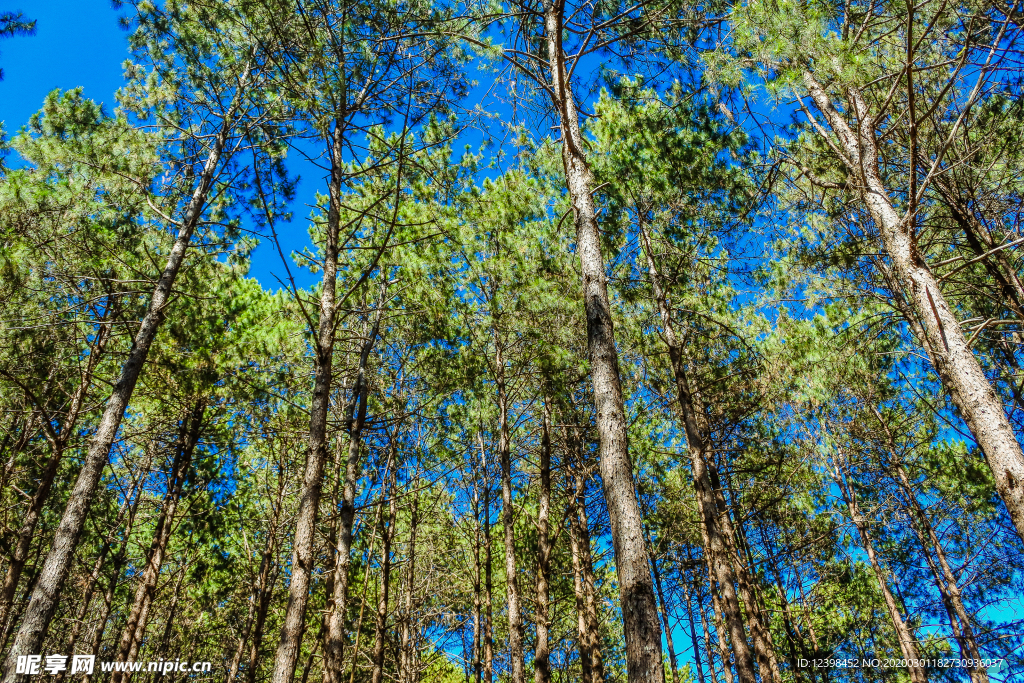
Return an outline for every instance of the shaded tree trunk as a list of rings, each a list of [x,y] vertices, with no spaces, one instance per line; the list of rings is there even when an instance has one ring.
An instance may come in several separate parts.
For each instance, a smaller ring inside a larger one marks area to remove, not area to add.
[[[343,147],[344,121],[335,120],[330,142],[331,170],[328,192],[328,213],[323,248],[321,292],[319,303],[318,329],[314,344],[316,363],[310,417],[307,455],[296,518],[289,593],[271,683],[292,683],[300,651],[314,560],[314,546],[324,469],[328,456],[327,421],[330,405],[337,312],[336,292],[341,214],[341,189],[344,172]]]
[[[844,474],[845,458],[839,454],[838,462],[834,463],[834,476],[855,527],[857,530],[883,597],[886,607],[895,630],[900,650],[904,659],[908,660],[908,669],[912,683],[926,683],[927,677],[922,667],[915,664],[920,658],[916,640],[900,614],[896,601],[889,588],[886,573],[878,560],[867,524],[866,519],[861,515],[854,491],[849,485]]]
[[[585,484],[583,465],[582,443],[576,434],[573,440],[576,459],[573,475],[574,479],[574,491],[570,499],[570,535],[571,551],[574,574],[574,591],[576,599],[577,625],[584,683],[599,683],[604,681],[603,661],[601,651],[596,592],[590,546],[589,522],[586,511]]]
[[[387,288],[387,278],[382,276],[380,295],[372,323],[368,327],[361,349],[353,391],[353,396],[347,416],[349,432],[344,484],[338,522],[339,530],[335,552],[332,592],[329,598],[324,664],[324,683],[340,683],[343,675],[344,628],[347,605],[347,596],[357,489],[360,467],[359,459],[363,429],[366,422],[368,391],[367,371],[369,358],[379,332]]]
[[[391,547],[394,535],[397,515],[397,500],[395,486],[395,472],[397,468],[396,463],[391,462],[391,483],[387,490],[387,494],[390,499],[389,504],[389,513],[386,526],[382,531],[382,543],[381,558],[382,564],[380,585],[375,618],[375,627],[374,646],[372,656],[372,664],[371,683],[382,683],[389,602],[391,573]]]
[[[415,679],[415,659],[413,629],[414,623],[414,604],[416,569],[416,548],[417,532],[419,521],[419,494],[417,490],[413,495],[410,523],[408,562],[406,577],[405,601],[400,646],[400,683],[413,683]],[[414,481],[413,486],[418,486],[418,476]]]
[[[512,495],[511,446],[508,419],[508,401],[506,388],[505,365],[497,325],[495,320],[494,336],[495,350],[494,367],[498,407],[498,453],[501,471],[502,507],[502,521],[504,536],[504,548],[507,585],[507,602],[509,629],[510,680],[514,683],[525,683],[522,604],[518,582],[518,571],[515,551],[514,510]]]

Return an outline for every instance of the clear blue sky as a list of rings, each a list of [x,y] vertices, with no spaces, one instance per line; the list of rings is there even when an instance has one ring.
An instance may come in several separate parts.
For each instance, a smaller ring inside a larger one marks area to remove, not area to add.
[[[74,0],[68,1],[46,0],[0,0],[0,11],[22,11],[28,18],[37,20],[35,37],[12,37],[0,41],[0,66],[4,71],[4,80],[0,82],[0,117],[10,135],[27,123],[29,117],[40,108],[45,95],[56,88],[66,89],[82,86],[87,97],[103,103],[109,112],[115,107],[114,92],[122,84],[121,64],[126,57],[126,33],[118,28],[118,13],[112,9],[109,0]]]

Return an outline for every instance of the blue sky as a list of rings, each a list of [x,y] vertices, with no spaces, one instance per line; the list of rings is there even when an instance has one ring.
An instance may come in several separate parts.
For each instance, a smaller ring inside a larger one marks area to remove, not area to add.
[[[4,80],[0,82],[0,118],[9,137],[15,134],[41,106],[46,95],[53,90],[82,87],[84,96],[103,104],[108,114],[116,108],[115,92],[123,83],[122,64],[127,57],[127,33],[118,26],[119,12],[113,9],[109,0],[21,0],[0,0],[0,12],[21,11],[26,18],[36,20],[36,34],[30,37],[18,36],[0,41],[0,66],[4,71]],[[292,223],[285,226],[280,235],[285,254],[301,249],[309,243],[305,219],[310,211],[303,204],[312,203],[317,184],[316,169],[312,164],[299,164],[303,180],[299,187]],[[271,244],[263,243],[253,254],[250,274],[266,287],[275,290],[280,287],[277,275],[284,279],[284,270],[277,252]],[[309,286],[319,278],[290,264],[299,286]],[[8,159],[16,167],[17,159]]]

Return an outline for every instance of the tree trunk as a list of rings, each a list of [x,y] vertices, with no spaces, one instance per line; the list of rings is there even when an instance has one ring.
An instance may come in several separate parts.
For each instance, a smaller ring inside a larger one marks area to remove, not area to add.
[[[681,583],[684,594],[683,596],[687,611],[687,615],[690,628],[691,643],[695,665],[697,671],[698,683],[705,683],[705,677],[702,659],[696,631],[696,626],[693,614],[693,605],[685,571],[681,569]]]
[[[751,639],[763,680],[767,679],[777,683],[782,683],[781,675],[771,635],[763,615],[754,577],[744,561],[745,556],[753,567],[741,521],[734,526],[730,516],[730,507],[725,498],[717,467],[713,464],[709,464],[709,471],[715,490],[720,516],[729,550],[730,558],[733,560],[741,594],[746,607],[747,621],[751,635]],[[735,509],[735,503],[731,507]]]
[[[725,621],[723,616],[724,610],[718,588],[714,578],[714,565],[709,553],[705,550],[704,557],[709,579],[708,586],[711,598],[719,655],[723,668],[723,677],[727,683],[733,683],[734,678],[730,662],[730,652],[726,637]],[[705,549],[709,546],[706,536],[703,541]],[[752,670],[752,659],[749,664]]]
[[[389,513],[386,527],[382,531],[382,550],[381,558],[382,562],[381,579],[375,618],[375,631],[372,665],[371,683],[382,683],[386,635],[389,606],[391,563],[391,547],[395,529],[397,514],[397,501],[395,483],[397,463],[391,461],[391,482],[387,492],[389,499]]]
[[[400,683],[413,683],[415,676],[413,625],[414,625],[414,598],[416,583],[416,546],[417,530],[419,522],[419,495],[417,490],[413,495],[410,523],[410,532],[404,609],[400,647]],[[418,486],[418,476],[413,483],[414,487]]]
[[[502,517],[506,576],[507,580],[507,601],[509,632],[510,679],[512,683],[525,683],[523,634],[524,630],[520,592],[518,582],[518,570],[515,552],[514,511],[512,496],[511,449],[508,419],[508,402],[506,390],[505,365],[496,320],[494,333],[495,351],[495,380],[497,388],[498,416],[498,455],[500,460],[502,496]]]
[[[482,613],[482,566],[480,554],[482,545],[481,538],[481,517],[479,493],[477,489],[479,480],[478,469],[474,466],[473,496],[474,532],[474,575],[473,628],[473,649],[474,679],[476,683],[482,683],[482,638],[483,634]]]
[[[315,344],[316,364],[309,425],[308,448],[294,535],[289,596],[276,655],[272,683],[292,683],[300,651],[314,560],[314,544],[322,487],[323,472],[328,455],[327,421],[330,404],[337,311],[336,291],[341,213],[341,189],[344,172],[343,147],[344,122],[335,120],[331,138],[331,174],[329,184],[329,203],[323,254],[323,271],[319,309],[318,330]]]
[[[482,434],[478,434],[483,467],[483,481],[484,549],[485,553],[484,566],[485,609],[483,642],[484,658],[483,666],[484,670],[484,678],[487,683],[493,683],[493,623],[492,546],[490,512],[490,484],[483,442]]]
[[[627,675],[629,683],[663,683],[661,632],[642,528],[642,521],[633,480],[632,465],[628,451],[626,423],[612,319],[599,233],[592,194],[595,188],[593,176],[582,149],[583,144],[571,84],[568,80],[562,43],[563,3],[546,0],[544,18],[551,77],[551,91],[562,134],[562,154],[568,190],[575,216],[577,239],[576,250],[580,260],[583,298],[587,321],[588,352],[600,445],[600,467],[610,523],[626,645]]]
[[[278,467],[278,489],[276,501],[271,516],[271,522],[267,531],[270,538],[262,555],[257,594],[258,604],[249,651],[246,675],[247,683],[255,683],[259,665],[259,658],[270,602],[273,596],[275,579],[281,567],[274,560],[277,551],[278,535],[278,527],[282,510],[285,487],[285,478],[283,467]]]
[[[382,276],[380,296],[374,318],[361,347],[357,372],[353,388],[353,398],[348,416],[349,433],[344,484],[338,522],[339,530],[335,552],[332,593],[329,597],[325,650],[324,673],[325,683],[340,683],[343,675],[343,658],[348,584],[358,479],[360,467],[359,458],[363,430],[366,420],[368,393],[367,367],[370,355],[378,335],[386,296],[387,278]]]
[[[908,661],[908,669],[912,683],[926,683],[927,678],[923,668],[914,663],[920,659],[916,641],[900,614],[896,601],[889,588],[886,574],[877,557],[865,518],[861,515],[854,491],[848,484],[844,472],[846,459],[840,454],[834,466],[834,476],[855,527],[857,530],[883,596],[886,607],[895,630],[902,657]]]
[[[91,503],[126,409],[156,335],[163,321],[173,286],[185,258],[192,235],[200,220],[233,125],[234,116],[249,77],[248,68],[240,80],[232,103],[213,142],[197,184],[184,213],[178,232],[130,351],[108,400],[77,479],[70,494],[50,551],[47,556],[19,631],[8,657],[3,683],[14,683],[27,680],[27,676],[15,673],[17,656],[40,652],[46,632],[57,607]]]
[[[540,462],[540,486],[537,523],[538,533],[537,547],[536,606],[535,626],[536,634],[534,665],[534,683],[550,683],[551,673],[549,658],[549,604],[550,562],[553,544],[549,531],[549,520],[551,489],[551,441],[550,437],[551,411],[550,399],[545,395],[543,411]]]
[[[666,642],[669,654],[669,661],[670,671],[672,678],[672,683],[679,683],[679,677],[676,656],[667,604],[664,595],[660,573],[658,569],[656,558],[652,552],[651,563],[655,584],[657,596],[666,636]]]
[[[875,129],[875,121],[858,90],[850,88],[849,93],[850,110],[858,122],[858,130],[854,130],[834,107],[827,93],[810,72],[804,72],[804,83],[815,103],[839,138],[847,157],[844,161],[881,236],[881,240],[895,271],[898,286],[908,290],[910,301],[924,337],[922,342],[941,380],[982,450],[995,479],[997,489],[1020,536],[1024,539],[1024,456],[1002,404],[970,348],[956,315],[944,296],[935,277],[918,248],[916,235],[912,223],[902,219],[893,206],[881,177]]]
[[[168,482],[168,487],[155,528],[148,555],[147,563],[135,593],[133,604],[121,636],[117,654],[118,661],[134,661],[146,630],[149,612],[156,590],[164,557],[174,525],[177,506],[179,502],[194,450],[200,437],[206,401],[200,399],[182,423],[179,439]],[[111,683],[119,683],[127,677],[124,673],[114,671],[111,677]]]
[[[735,588],[736,579],[730,557],[728,538],[729,523],[719,505],[711,478],[707,455],[710,448],[710,432],[703,410],[691,392],[681,347],[676,334],[666,296],[661,284],[643,214],[646,209],[638,207],[638,225],[644,251],[647,259],[652,291],[663,325],[663,334],[670,357],[691,465],[705,554],[711,573],[712,581],[717,581],[722,598],[719,616],[726,621],[736,661],[737,674],[741,683],[755,683],[753,656],[744,631],[744,622]],[[727,669],[728,657],[723,657],[723,663]]]
[[[93,656],[97,656],[99,652],[108,619],[112,610],[114,597],[121,574],[126,560],[129,544],[134,527],[137,511],[142,499],[141,491],[145,477],[150,471],[151,464],[155,456],[155,445],[151,443],[147,448],[147,457],[140,470],[133,487],[133,497],[127,517],[127,522],[124,528],[124,536],[117,553],[113,558],[111,576],[103,597],[103,606],[94,631],[89,651]],[[93,675],[87,675],[83,683],[89,683]]]
[[[574,492],[570,499],[570,539],[573,566],[580,654],[583,672],[583,683],[600,683],[604,681],[603,661],[601,651],[596,592],[590,548],[589,522],[586,510],[583,445],[577,432],[573,437],[575,461],[574,466]]]

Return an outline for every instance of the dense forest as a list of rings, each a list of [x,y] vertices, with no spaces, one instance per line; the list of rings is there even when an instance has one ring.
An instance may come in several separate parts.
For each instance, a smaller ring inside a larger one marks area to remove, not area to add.
[[[0,147],[0,620],[4,683],[24,683],[38,676],[103,683],[200,680],[221,683],[599,683],[803,683],[1021,680],[1024,670],[1024,10],[1016,0],[637,0],[120,0],[108,14],[125,29],[124,79],[114,107],[101,107],[81,89],[52,92],[29,121],[7,121]],[[32,42],[32,17],[0,12],[0,38]],[[253,250],[271,250],[279,266],[253,277]],[[71,655],[93,655],[96,668],[73,667]],[[155,672],[146,662],[187,662]],[[109,662],[143,662],[139,672]]]

